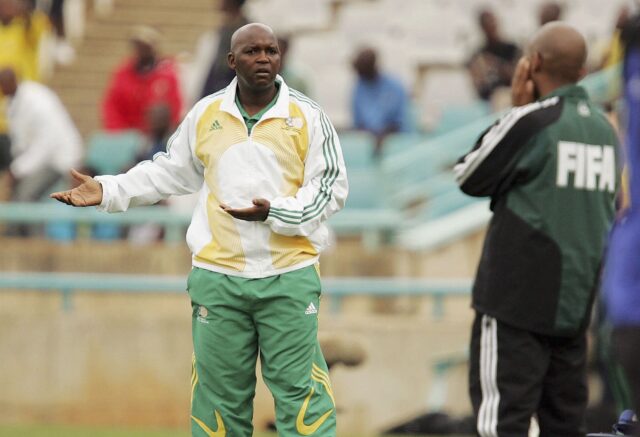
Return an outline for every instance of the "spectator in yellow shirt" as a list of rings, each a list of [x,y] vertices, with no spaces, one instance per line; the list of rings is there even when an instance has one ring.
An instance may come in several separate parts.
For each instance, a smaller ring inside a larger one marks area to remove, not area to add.
[[[40,48],[42,39],[50,32],[50,24],[46,15],[35,10],[35,2],[31,0],[0,0],[0,68],[11,68],[21,80],[39,81],[41,77],[40,70]],[[5,110],[6,106],[5,96],[0,93],[0,171],[7,165],[6,159],[1,157],[7,157],[10,145],[7,133],[8,129]]]

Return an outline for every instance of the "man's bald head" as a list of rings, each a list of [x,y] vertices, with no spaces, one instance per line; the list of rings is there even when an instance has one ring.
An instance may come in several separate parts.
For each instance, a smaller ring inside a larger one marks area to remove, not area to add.
[[[275,80],[281,66],[281,57],[276,36],[270,27],[260,23],[252,23],[244,26],[235,31],[231,39],[231,50],[227,58],[229,67],[235,71],[241,91],[246,95],[251,92],[271,94],[275,89]]]
[[[585,64],[587,56],[587,48],[585,38],[573,27],[563,22],[552,22],[543,26],[534,36],[529,45],[528,50],[532,66],[532,75],[543,74],[558,83],[576,83],[585,75]]]
[[[277,43],[277,39],[272,29],[267,25],[260,23],[250,23],[241,27],[234,32],[231,38],[230,49],[231,53],[236,53],[239,47],[252,41],[252,40],[264,38],[272,38]]]

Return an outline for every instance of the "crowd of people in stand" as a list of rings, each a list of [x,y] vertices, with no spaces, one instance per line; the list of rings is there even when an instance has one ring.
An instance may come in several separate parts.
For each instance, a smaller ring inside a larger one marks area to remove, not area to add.
[[[149,158],[166,147],[169,134],[178,124],[190,104],[225,87],[234,76],[227,63],[228,46],[233,32],[250,21],[244,10],[245,0],[223,0],[218,7],[221,23],[218,29],[203,33],[195,47],[193,60],[187,68],[188,80],[181,76],[182,70],[175,59],[161,52],[162,33],[150,26],[136,26],[130,32],[131,55],[122,61],[111,73],[102,103],[101,127],[105,132],[137,131],[147,138],[137,157]],[[352,129],[368,132],[374,137],[373,155],[380,156],[387,135],[395,133],[414,133],[419,131],[410,89],[390,71],[381,71],[379,56],[374,47],[363,47],[354,53],[352,65],[356,79],[351,98]],[[18,82],[40,82],[47,73],[41,48],[49,36],[64,40],[64,21],[62,17],[62,0],[52,1],[47,13],[37,8],[34,0],[0,0],[0,68],[13,70]],[[492,103],[493,109],[502,109],[508,99],[509,84],[521,50],[517,45],[503,37],[497,17],[489,8],[478,11],[478,23],[485,40],[467,61],[470,80],[476,89],[478,98]],[[20,155],[38,153],[37,146],[25,147],[20,145],[19,122],[14,134],[9,129],[6,110],[0,113],[0,169],[8,166],[10,161]],[[287,35],[278,35],[282,57],[281,76],[296,89],[312,97],[315,91],[303,69],[289,61],[287,54],[291,43],[296,43]],[[542,4],[539,13],[539,25],[562,18],[562,8],[556,1]],[[621,58],[613,43],[602,65],[610,65]],[[13,192],[13,200],[38,200],[39,193],[36,189],[29,197]],[[80,161],[83,148],[74,147],[69,164]],[[60,142],[72,135],[64,131],[58,139],[48,138],[49,143]],[[10,169],[15,179],[21,178],[19,170]],[[625,16],[621,15],[617,28],[621,28]],[[56,172],[65,174],[67,169],[59,167]],[[36,158],[45,164],[51,160]],[[51,92],[50,99],[58,99]],[[13,135],[15,146],[10,146]],[[47,156],[44,148],[41,156]]]

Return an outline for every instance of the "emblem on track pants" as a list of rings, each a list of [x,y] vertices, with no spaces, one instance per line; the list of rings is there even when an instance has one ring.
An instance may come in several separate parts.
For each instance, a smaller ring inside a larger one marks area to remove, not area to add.
[[[326,420],[333,412],[333,408],[324,413],[321,417],[309,425],[304,424],[304,417],[311,399],[315,391],[313,387],[311,387],[309,395],[305,399],[300,410],[299,411],[296,422],[296,429],[301,435],[308,436],[316,432],[317,430]]]
[[[212,430],[204,423],[193,415],[191,417],[200,427],[204,431],[208,437],[226,437],[226,430],[224,424],[220,415],[217,411],[213,410],[215,415],[217,424],[217,431]]]

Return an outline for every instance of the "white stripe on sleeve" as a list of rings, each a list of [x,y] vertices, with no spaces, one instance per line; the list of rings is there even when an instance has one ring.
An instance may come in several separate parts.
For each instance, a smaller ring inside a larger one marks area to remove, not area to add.
[[[556,96],[539,102],[535,102],[524,106],[515,108],[508,113],[493,127],[487,132],[483,138],[480,146],[466,155],[462,161],[454,166],[454,172],[457,183],[461,185],[466,181],[495,148],[504,138],[517,122],[527,115],[537,110],[553,106],[559,102],[559,97]]]

